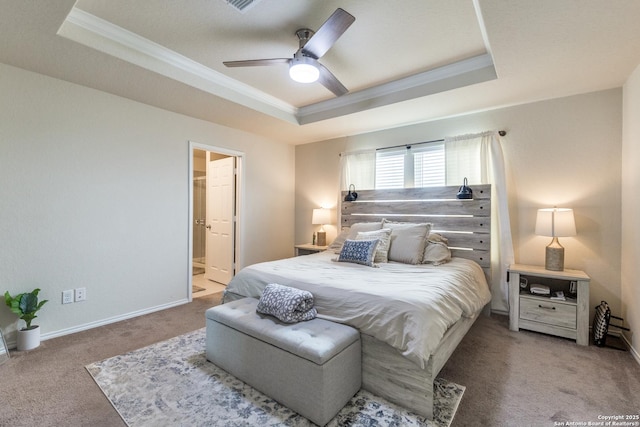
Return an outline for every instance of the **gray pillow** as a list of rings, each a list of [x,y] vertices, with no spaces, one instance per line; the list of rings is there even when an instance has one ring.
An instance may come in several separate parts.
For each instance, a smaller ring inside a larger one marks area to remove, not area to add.
[[[329,247],[335,253],[339,254],[346,239],[355,240],[358,232],[364,232],[369,231],[378,230],[382,228],[382,221],[377,222],[373,222],[355,223],[350,227],[344,228],[341,232],[332,243]]]
[[[426,238],[428,235],[431,227],[430,223],[415,224],[409,223],[398,223],[383,221],[383,227],[392,229],[391,236],[388,256],[388,260],[409,264],[418,264],[422,263],[426,244]]]
[[[451,260],[451,253],[448,247],[448,239],[436,233],[430,233],[427,239],[427,244],[424,252],[423,263],[430,263],[434,265],[441,265]]]
[[[344,229],[340,232],[340,233],[329,246],[329,249],[334,251],[334,253],[339,253],[344,243],[348,236],[350,231],[348,227]]]

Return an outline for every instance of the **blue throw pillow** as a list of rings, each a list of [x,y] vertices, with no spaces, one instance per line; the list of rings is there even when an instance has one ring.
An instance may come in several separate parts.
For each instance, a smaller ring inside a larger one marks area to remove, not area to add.
[[[347,262],[365,265],[368,266],[374,266],[374,259],[377,247],[379,243],[380,239],[374,239],[372,240],[346,240],[343,246],[337,261],[342,262]]]

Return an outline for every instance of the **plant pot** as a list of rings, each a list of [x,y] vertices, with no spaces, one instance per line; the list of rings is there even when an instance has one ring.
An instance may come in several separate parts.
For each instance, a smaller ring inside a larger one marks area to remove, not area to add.
[[[30,350],[36,348],[40,345],[40,330],[39,326],[35,326],[30,329],[23,329],[17,331],[17,351],[23,351]]]

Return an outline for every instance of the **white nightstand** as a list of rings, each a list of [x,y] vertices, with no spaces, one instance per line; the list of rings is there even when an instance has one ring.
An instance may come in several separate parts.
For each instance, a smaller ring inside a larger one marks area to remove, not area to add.
[[[543,267],[518,264],[511,264],[509,270],[509,299],[510,311],[509,328],[514,331],[525,329],[559,336],[576,340],[578,345],[589,345],[589,287],[590,277],[582,271],[576,270],[553,271],[547,270]],[[548,296],[533,295],[529,289],[532,284],[540,284],[548,286],[552,292],[557,291],[563,291],[566,301],[553,300]],[[527,288],[521,290],[520,283],[523,278],[527,280],[528,284]],[[570,294],[571,282],[575,282],[575,294]]]
[[[295,245],[295,254],[296,256],[307,255],[315,253],[324,251],[329,247],[327,246],[320,246],[309,244],[301,244],[299,245]]]

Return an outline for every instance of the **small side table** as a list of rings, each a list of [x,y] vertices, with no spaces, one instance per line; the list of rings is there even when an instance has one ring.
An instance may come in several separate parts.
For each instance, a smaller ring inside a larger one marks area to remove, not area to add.
[[[327,246],[319,246],[311,244],[302,244],[298,245],[295,245],[295,254],[296,256],[307,255],[324,251],[329,247]]]
[[[514,331],[525,329],[554,335],[576,340],[578,345],[589,345],[589,289],[590,277],[582,271],[576,270],[551,271],[539,266],[534,266],[519,264],[512,264],[509,268],[509,303],[510,307],[509,328]],[[549,286],[552,295],[554,291],[562,291],[565,296],[565,301],[552,299],[548,296],[532,294],[529,289],[532,284],[539,284]],[[521,279],[526,279],[528,287],[522,290],[520,286]],[[571,289],[575,289],[575,293],[570,293]]]

